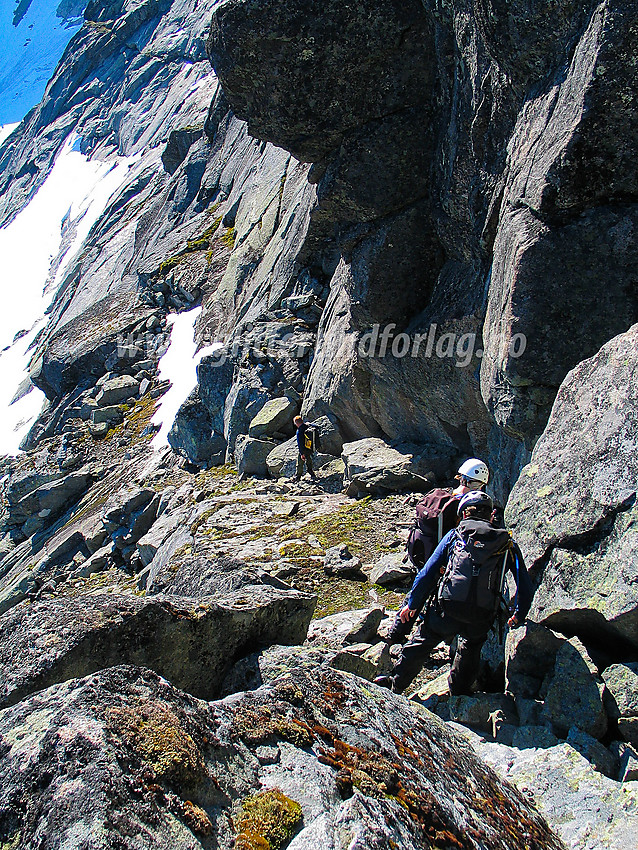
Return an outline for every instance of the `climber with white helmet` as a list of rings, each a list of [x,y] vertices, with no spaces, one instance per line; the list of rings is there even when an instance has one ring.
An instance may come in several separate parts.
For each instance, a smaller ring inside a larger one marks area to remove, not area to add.
[[[389,675],[376,677],[375,683],[401,693],[415,679],[435,646],[458,637],[457,648],[448,679],[451,694],[466,694],[471,692],[478,673],[481,649],[496,618],[500,604],[505,603],[503,590],[506,572],[510,570],[516,583],[517,595],[508,625],[517,626],[524,620],[531,605],[533,588],[519,548],[508,531],[493,524],[494,506],[490,497],[481,490],[464,494],[458,503],[459,525],[444,536],[423,568],[416,577],[406,603],[399,613],[401,621],[411,626],[420,610],[425,606],[417,633],[404,646],[399,660]]]
[[[457,510],[458,502],[461,497],[470,492],[484,489],[489,480],[489,469],[483,461],[477,458],[470,458],[461,464],[454,479],[459,483],[455,488],[436,488],[426,494],[417,504],[414,524],[410,531],[406,545],[408,558],[417,571],[421,569],[445,534],[457,525],[459,521]],[[405,641],[413,626],[413,622],[402,622],[398,614],[388,634],[387,641],[391,644]]]

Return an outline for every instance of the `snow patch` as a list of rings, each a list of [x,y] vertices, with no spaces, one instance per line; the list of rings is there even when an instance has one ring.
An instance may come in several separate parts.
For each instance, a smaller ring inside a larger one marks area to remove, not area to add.
[[[88,160],[79,150],[79,136],[72,134],[61,149],[49,176],[29,203],[9,224],[0,229],[0,255],[4,259],[0,268],[0,290],[3,295],[3,308],[0,317],[0,453],[14,454],[42,406],[44,395],[35,388],[15,402],[10,404],[18,389],[28,377],[28,364],[32,353],[29,349],[44,323],[43,317],[57,286],[61,283],[68,265],[78,253],[90,229],[100,216],[127,175],[131,159],[119,158],[110,162]],[[52,274],[51,262],[60,254],[63,226],[75,228],[74,236]]]
[[[4,142],[7,137],[19,126],[19,123],[15,122],[17,123],[12,123],[0,125],[0,145]]]
[[[0,255],[3,259],[0,286],[4,295],[3,309],[0,313],[0,349],[11,343],[16,333],[29,328],[43,315],[50,301],[44,290],[52,261],[59,252],[62,232],[62,223],[65,218],[78,228],[76,235],[57,270],[55,281],[61,282],[65,269],[78,251],[90,228],[103,212],[109,200],[127,176],[130,159],[119,158],[115,162],[89,161],[78,149],[78,136],[73,133],[63,146],[47,179],[30,202],[11,223],[0,229]]]
[[[38,332],[44,326],[44,321],[40,321],[29,333],[22,337],[13,345],[0,353],[0,372],[3,376],[0,386],[0,454],[16,455],[20,445],[41,410],[45,397],[43,393],[28,382],[26,367],[29,361],[28,350]],[[23,388],[21,384],[21,378],[25,383]],[[25,390],[24,394],[19,393],[20,389]],[[13,401],[17,394],[21,397]]]
[[[179,409],[197,383],[196,367],[203,357],[222,347],[222,343],[215,343],[196,351],[196,343],[194,337],[195,322],[202,310],[201,306],[180,314],[170,314],[167,318],[167,324],[171,326],[171,335],[169,347],[159,362],[159,377],[163,380],[170,379],[171,387],[163,397],[160,404],[151,421],[156,425],[162,425],[152,444],[155,449],[160,449],[168,444],[167,437]]]

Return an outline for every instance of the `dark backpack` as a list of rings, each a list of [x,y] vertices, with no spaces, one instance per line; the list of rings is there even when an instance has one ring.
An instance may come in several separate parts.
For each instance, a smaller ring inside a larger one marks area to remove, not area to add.
[[[447,565],[437,588],[437,601],[442,610],[463,623],[493,623],[502,597],[502,590],[507,560],[513,545],[509,532],[504,529],[494,528],[488,521],[471,519],[462,521],[456,531]]]
[[[321,445],[320,432],[318,427],[314,426],[311,429],[313,449],[314,452],[321,452]]]
[[[320,441],[318,429],[312,426],[306,426],[304,433],[304,445],[306,450],[311,453],[320,451]]]
[[[412,564],[419,569],[425,564],[436,547],[445,534],[456,526],[458,520],[457,509],[459,499],[448,489],[437,488],[431,491],[422,498],[417,505],[415,523],[410,532],[407,543],[408,556]]]

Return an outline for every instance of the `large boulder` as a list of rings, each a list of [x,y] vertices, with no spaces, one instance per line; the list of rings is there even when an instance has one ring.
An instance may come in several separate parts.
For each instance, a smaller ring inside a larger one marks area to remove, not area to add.
[[[604,684],[587,650],[578,638],[567,639],[542,626],[527,622],[524,626],[510,631],[506,640],[505,659],[505,689],[516,698],[522,721],[549,724],[565,737],[573,726],[597,738],[602,738],[607,730],[607,715],[604,705]],[[530,710],[534,711],[534,717],[527,716]]]
[[[272,477],[293,477],[296,473],[298,455],[299,455],[296,437],[294,437],[271,450],[266,459],[267,468],[269,473]],[[330,455],[320,452],[313,454],[313,468],[317,470],[333,461],[334,457]]]
[[[308,641],[338,647],[348,644],[374,641],[377,637],[377,630],[383,617],[383,609],[379,607],[346,611],[314,620],[308,629]]]
[[[603,704],[604,684],[584,647],[576,637],[563,643],[556,654],[553,671],[543,684],[544,704],[541,714],[541,719],[548,722],[565,736],[573,726],[598,739],[602,738],[607,730],[607,716]]]
[[[404,562],[403,552],[393,554],[386,554],[381,557],[378,562],[374,565],[369,577],[372,584],[376,584],[384,586],[411,582],[415,574],[415,570],[409,562]]]
[[[595,356],[574,368],[561,386],[546,429],[535,448],[529,465],[524,469],[507,504],[506,519],[522,549],[529,566],[541,574],[530,615],[532,619],[562,631],[604,634],[627,641],[638,649],[638,587],[626,567],[638,558],[638,538],[635,533],[638,471],[638,421],[634,413],[638,405],[638,324],[606,344]]]
[[[421,466],[415,462],[413,454],[393,448],[379,438],[368,438],[343,445],[342,458],[346,466],[344,480],[348,495],[355,496],[371,494],[379,495],[404,490],[426,490],[431,488],[431,483],[421,473]]]
[[[226,448],[226,441],[222,435],[214,430],[213,420],[207,407],[201,399],[199,388],[195,388],[179,409],[168,435],[168,442],[175,452],[196,465],[212,465],[224,463]]]
[[[241,435],[237,440],[235,444],[235,457],[238,473],[242,475],[266,477],[268,473],[267,460],[268,457],[275,447],[275,443],[271,440],[259,439],[246,435]]]
[[[99,392],[96,398],[97,404],[101,407],[106,407],[116,405],[130,398],[138,396],[139,390],[139,383],[136,379],[129,375],[124,375],[107,380],[103,383]]]
[[[51,482],[42,484],[18,500],[10,509],[9,517],[11,524],[21,525],[30,520],[29,534],[32,534],[49,524],[67,508],[84,494],[94,479],[87,467],[75,472]]]
[[[319,440],[319,444],[321,452],[338,457],[341,455],[344,440],[341,436],[337,419],[328,411],[320,416],[306,417],[306,421],[316,430]]]
[[[638,663],[634,662],[612,665],[603,672],[603,679],[606,685],[605,706],[609,717],[617,723],[620,734],[625,739],[631,742],[634,746],[638,745]]]
[[[170,512],[165,513],[156,520],[148,531],[137,541],[136,548],[143,566],[148,566],[153,560],[157,552],[167,538],[177,530],[188,518],[191,512],[190,507],[181,507]]]
[[[556,655],[565,639],[546,628],[528,620],[523,625],[508,632],[505,645],[505,683],[507,691],[523,699],[534,699],[539,696],[544,680],[553,670]]]
[[[95,595],[53,599],[15,608],[0,620],[0,665],[2,684],[0,702],[2,706],[12,705],[36,690],[107,667],[125,663],[149,667],[190,693],[209,700],[216,694],[223,676],[233,660],[256,644],[267,645],[276,641],[294,644],[305,639],[316,598],[295,591],[255,585],[243,591],[202,600],[173,596],[155,596],[144,599],[134,596]]]
[[[292,420],[299,410],[298,402],[287,397],[268,400],[250,423],[248,432],[249,436],[258,439],[271,437],[278,432],[288,436],[295,430]]]
[[[120,666],[49,688],[0,713],[2,812],[7,838],[17,847],[30,847],[40,834],[51,835],[54,847],[81,842],[89,848],[117,843],[123,850],[148,850],[158,846],[189,850],[212,844],[222,850],[240,846],[286,846],[292,850],[338,847],[346,839],[367,847],[486,846],[520,850],[522,833],[529,850],[565,850],[562,843],[521,793],[483,764],[465,739],[427,713],[416,714],[404,699],[359,682],[356,677],[311,665],[295,668],[254,692],[235,694],[211,704],[185,694],[149,670]]]

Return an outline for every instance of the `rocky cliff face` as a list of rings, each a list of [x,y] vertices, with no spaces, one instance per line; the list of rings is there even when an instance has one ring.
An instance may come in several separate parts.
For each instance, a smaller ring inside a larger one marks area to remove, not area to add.
[[[561,4],[558,9],[478,5],[378,4],[253,4],[236,1],[215,9],[208,48],[231,105],[253,132],[314,163],[309,178],[318,185],[315,218],[327,227],[340,256],[330,284],[330,302],[323,315],[303,409],[312,414],[328,405],[353,436],[373,433],[485,454],[487,440],[497,457],[513,439],[528,450],[544,428],[556,391],[569,369],[633,323],[636,313],[633,248],[634,147],[627,93],[636,81],[628,47],[635,4]],[[483,357],[457,369],[452,358],[428,356],[424,345],[415,356],[366,358],[357,343],[374,322],[395,323],[394,333],[425,334],[434,322],[440,333],[477,333]],[[525,19],[524,35],[515,21]]]
[[[634,784],[638,774],[638,642],[635,562],[636,172],[635,2],[387,2],[91,0],[39,104],[0,148],[0,222],[7,227],[43,187],[70,140],[91,160],[112,164],[118,186],[66,267],[63,259],[83,221],[68,211],[48,282],[64,268],[17,397],[38,386],[48,399],[19,456],[1,461],[0,552],[0,740],[7,797],[0,805],[0,842],[12,847],[146,846],[276,848],[401,847],[634,847],[638,829]],[[486,769],[456,732],[416,706],[361,682],[388,668],[381,606],[398,606],[409,579],[398,555],[417,492],[445,479],[471,453],[490,460],[495,495],[509,501],[507,517],[539,585],[529,624],[486,648],[480,683],[509,693],[453,701],[431,688],[419,700],[445,720],[479,729],[492,743],[471,739],[505,779]],[[199,362],[197,385],[180,409],[169,436],[172,450],[152,451],[154,408],[169,388],[158,363],[169,344],[171,321],[195,309],[197,345],[223,344]],[[300,410],[319,425],[321,489],[290,483],[297,455],[289,419]],[[509,782],[536,790],[536,803],[559,837]],[[588,793],[605,802],[593,814]]]
[[[561,5],[551,25],[545,11],[464,5],[380,4],[371,1],[355,7],[307,3],[261,4],[226,2],[215,7],[207,49],[224,88],[211,75],[201,41],[211,11],[186,2],[88,6],[85,25],[71,43],[40,105],[4,146],[0,162],[5,222],[40,186],[71,126],[82,136],[82,149],[93,156],[132,155],[131,174],[59,290],[32,366],[32,379],[56,405],[69,391],[115,367],[117,337],[139,331],[152,314],[203,303],[199,339],[228,344],[230,368],[200,371],[200,401],[233,453],[236,436],[245,431],[257,405],[292,388],[303,395],[303,411],[313,417],[329,412],[347,440],[370,436],[420,445],[452,467],[461,454],[489,455],[497,471],[497,489],[505,496],[546,423],[558,387],[570,369],[635,320],[632,91],[635,82],[631,58],[632,4]],[[529,28],[523,37],[513,22],[525,15]]]

